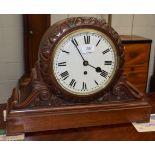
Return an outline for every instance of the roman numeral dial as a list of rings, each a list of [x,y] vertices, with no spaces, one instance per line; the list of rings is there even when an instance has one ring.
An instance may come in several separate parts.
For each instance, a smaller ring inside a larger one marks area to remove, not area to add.
[[[76,84],[77,83],[75,79],[72,79],[70,83],[69,82],[69,86],[73,87],[74,88]]]
[[[71,53],[65,50],[63,50],[61,49],[62,52],[67,54]]]
[[[105,61],[104,64],[107,65],[112,65],[112,61]]]
[[[84,40],[85,44],[90,44],[90,36],[84,36]]]
[[[105,50],[101,53],[105,54],[111,51],[110,50],[109,48]]]
[[[98,46],[101,40],[102,39],[99,39],[96,45],[96,48]]]
[[[60,75],[63,80],[66,80],[69,76],[69,75],[68,71],[66,71],[60,74]]]
[[[99,85],[97,81],[95,79],[94,81],[96,85]]]
[[[76,39],[72,39],[71,41],[74,45],[75,46],[77,47],[78,45],[78,41],[77,43]]]
[[[96,30],[90,29],[91,30],[82,28],[71,32],[58,41],[58,43],[53,52],[53,62],[52,67],[53,69],[52,74],[54,75],[55,81],[62,87],[59,87],[71,94],[78,95],[91,95],[100,91],[106,87],[110,82],[113,78],[116,69],[117,61],[116,55],[115,46],[111,40],[100,32]]]
[[[59,65],[57,66],[66,66],[66,62],[61,62],[57,64]]]
[[[86,82],[83,82],[82,86],[82,90],[85,90],[83,91],[87,90],[87,86]]]
[[[104,70],[102,70],[102,72],[100,74],[102,77],[107,78],[108,74],[109,73]]]

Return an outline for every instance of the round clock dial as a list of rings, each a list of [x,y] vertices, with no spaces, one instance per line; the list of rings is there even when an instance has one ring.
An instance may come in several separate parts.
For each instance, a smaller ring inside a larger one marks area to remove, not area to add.
[[[99,31],[92,29],[79,29],[72,32],[67,35],[60,40],[54,50],[52,60],[52,73],[60,86],[68,92],[72,94],[81,95],[88,95],[96,93],[103,89],[107,87],[112,80],[117,69],[117,65],[118,63],[116,51],[115,47],[111,39],[104,34]]]

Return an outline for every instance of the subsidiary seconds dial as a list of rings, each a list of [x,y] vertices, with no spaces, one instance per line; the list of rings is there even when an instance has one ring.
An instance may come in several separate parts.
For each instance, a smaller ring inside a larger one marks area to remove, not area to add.
[[[107,87],[112,80],[116,71],[117,65],[117,61],[116,50],[114,45],[112,41],[104,34],[99,31],[91,29],[80,29],[70,33],[59,41],[57,45],[54,50],[54,54],[52,62],[53,70],[53,74],[56,80],[61,87],[67,91],[72,94],[81,95],[88,95],[96,93],[103,89]]]

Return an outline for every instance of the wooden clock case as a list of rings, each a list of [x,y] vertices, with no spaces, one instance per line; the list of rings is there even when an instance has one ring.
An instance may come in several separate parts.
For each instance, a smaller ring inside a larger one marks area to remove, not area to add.
[[[35,66],[32,70],[31,81],[26,87],[21,89],[14,87],[12,95],[9,99],[7,106],[7,121],[6,125],[7,135],[14,135],[29,132],[33,132],[50,130],[54,130],[74,128],[93,126],[116,124],[136,121],[145,122],[149,120],[151,108],[148,102],[146,101],[144,96],[129,83],[123,75],[124,53],[124,48],[118,35],[105,21],[90,17],[78,17],[74,18],[69,18],[59,22],[50,27],[44,35],[40,44],[38,60]],[[58,41],[69,32],[79,29],[80,28],[90,28],[98,30],[104,33],[112,40],[116,47],[119,60],[119,67],[113,79],[108,87],[99,93],[86,98],[78,98],[67,93],[61,89],[55,84],[51,75],[51,58],[53,49]]]

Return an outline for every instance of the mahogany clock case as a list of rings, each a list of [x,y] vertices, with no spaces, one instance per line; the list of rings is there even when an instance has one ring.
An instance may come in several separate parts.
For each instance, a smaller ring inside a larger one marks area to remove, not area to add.
[[[122,44],[118,34],[107,24],[102,20],[97,20],[94,18],[70,18],[66,20],[63,20],[55,24],[47,30],[42,39],[40,45],[39,52],[39,56],[40,58],[38,62],[42,78],[48,85],[53,93],[64,99],[71,100],[75,102],[84,102],[96,99],[102,96],[108,91],[113,88],[114,84],[115,85],[122,73],[122,69],[124,62],[124,48]],[[93,29],[98,31],[106,35],[113,43],[116,49],[116,55],[118,64],[117,65],[113,78],[107,87],[96,93],[89,95],[78,95],[72,94],[64,90],[57,82],[54,75],[53,70],[52,64],[53,62],[54,52],[53,52],[60,40],[70,33],[81,29]]]
[[[124,52],[124,48],[118,34],[104,21],[89,17],[78,17],[74,18],[69,18],[57,23],[47,30],[41,41],[39,49],[39,56],[35,66],[32,70],[31,79],[30,83],[22,89],[18,88],[14,89],[11,96],[8,101],[7,106],[7,119],[6,128],[8,136],[21,133],[23,133],[52,130],[75,128],[93,126],[108,125],[113,124],[128,123],[132,121],[139,121],[144,122],[149,121],[151,111],[151,107],[143,95],[128,82],[123,74]],[[52,52],[59,40],[67,34],[75,30],[89,28],[97,30],[107,35],[113,42],[117,50],[117,56],[119,60],[119,65],[113,80],[107,88],[97,94],[83,98],[71,95],[58,86],[51,74],[51,62]]]

